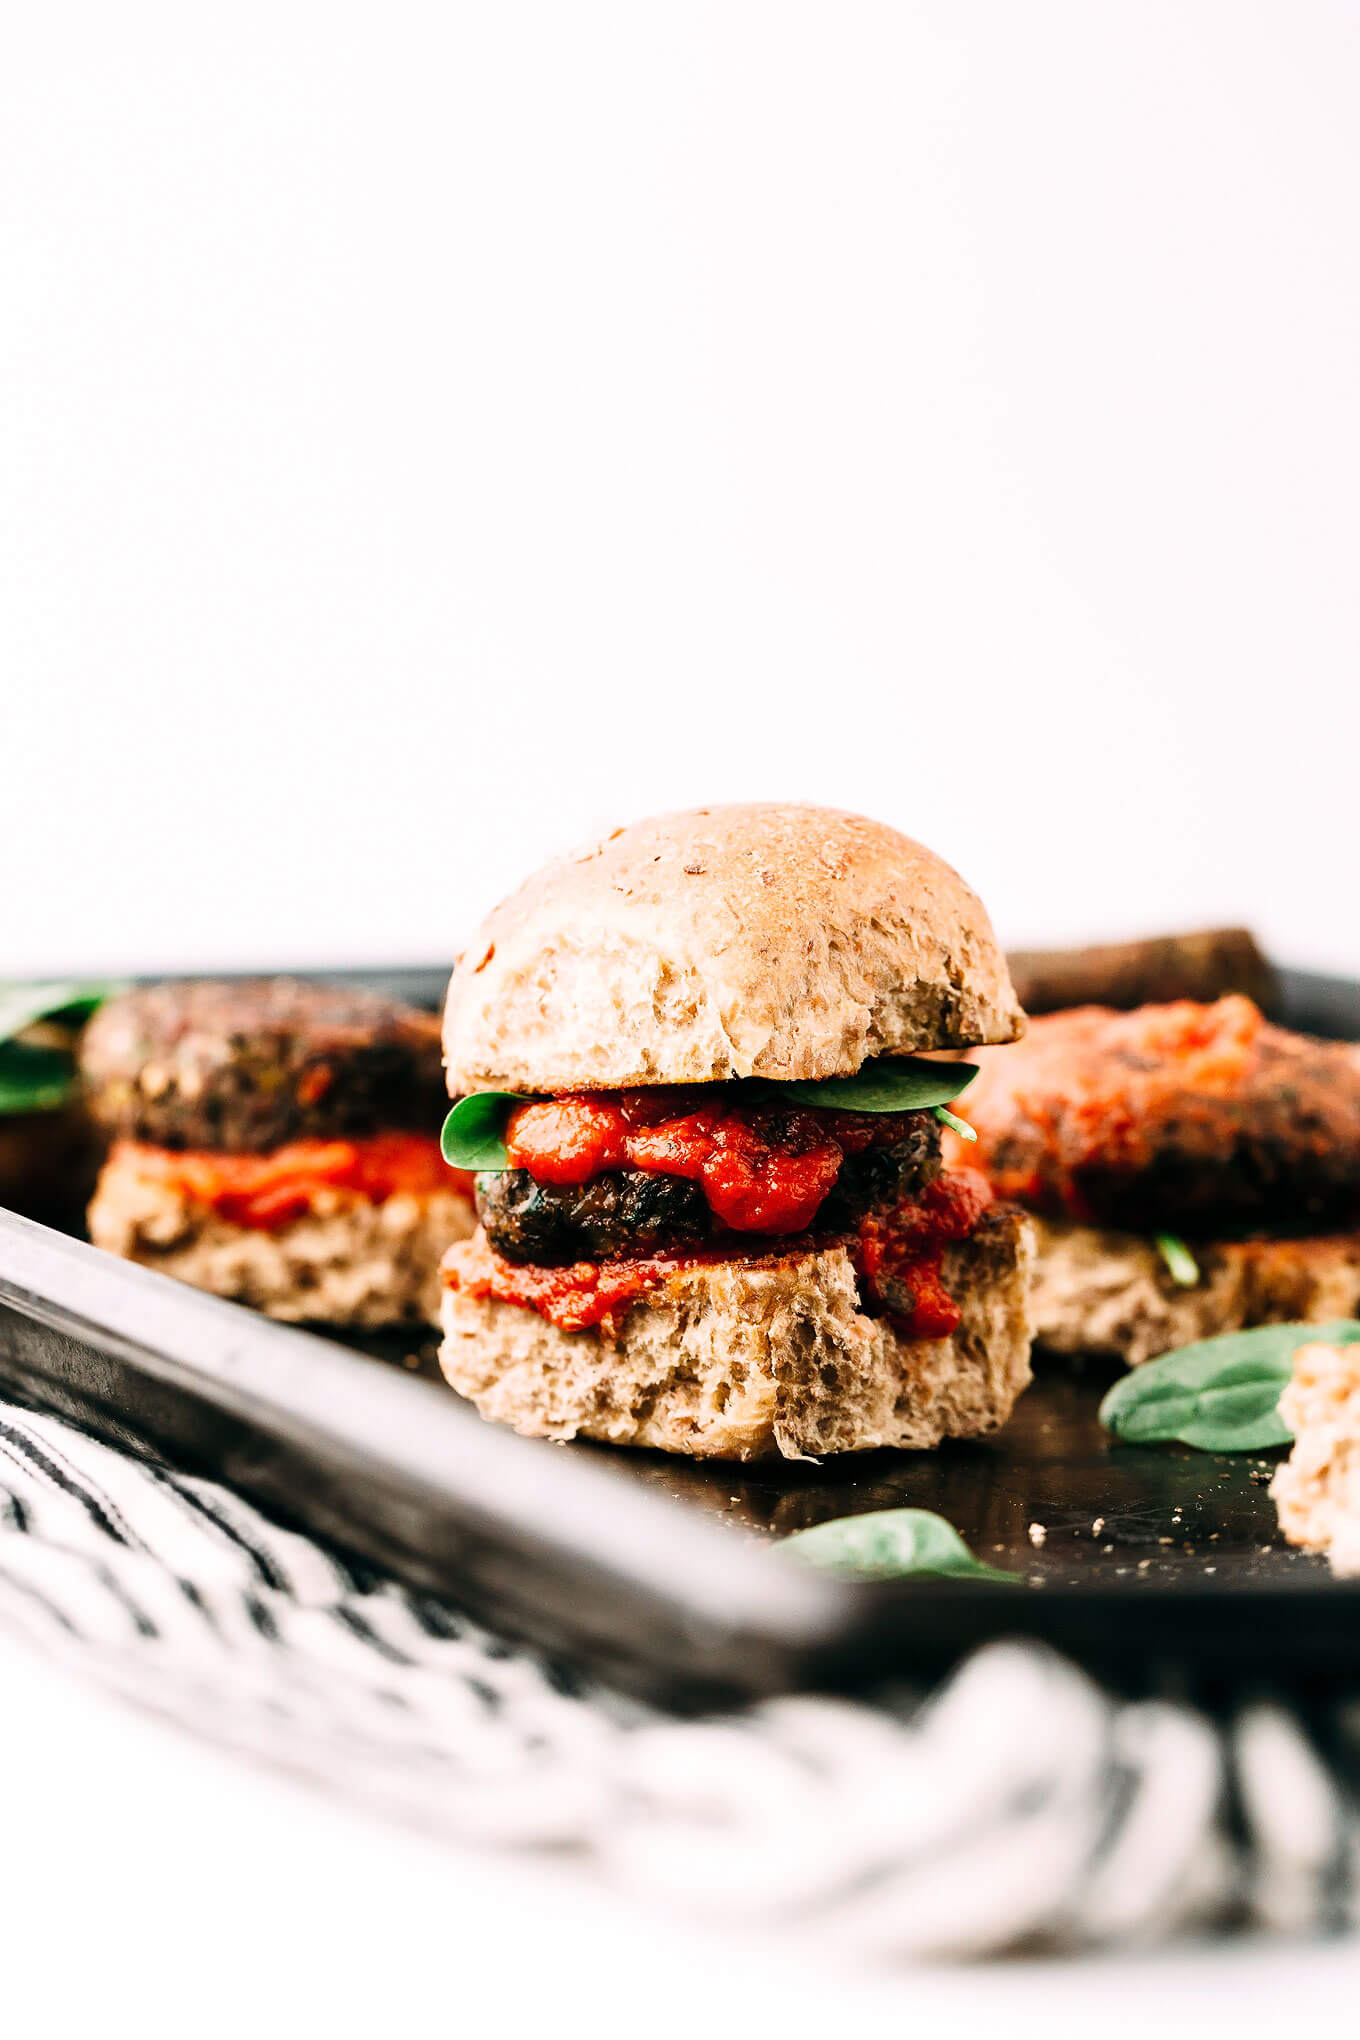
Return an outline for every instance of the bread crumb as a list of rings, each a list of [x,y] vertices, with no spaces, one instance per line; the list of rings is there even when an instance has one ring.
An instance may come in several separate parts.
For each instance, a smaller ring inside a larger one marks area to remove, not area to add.
[[[1291,1379],[1280,1398],[1280,1414],[1296,1438],[1291,1455],[1275,1472],[1269,1491],[1277,1506],[1281,1530],[1290,1543],[1328,1556],[1334,1571],[1341,1576],[1360,1576],[1360,1346],[1335,1346],[1315,1341],[1296,1350]]]

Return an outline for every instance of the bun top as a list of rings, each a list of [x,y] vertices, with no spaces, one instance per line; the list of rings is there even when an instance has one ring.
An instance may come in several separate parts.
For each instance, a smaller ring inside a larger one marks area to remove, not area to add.
[[[984,908],[953,870],[930,851],[883,825],[836,809],[770,804],[705,808],[639,822],[544,867],[489,915],[464,955],[450,987],[443,1032],[449,1089],[453,1095],[489,1088],[539,1092],[761,1077],[805,1081],[852,1073],[877,1054],[1011,1041],[1023,1030],[1023,1017]]]

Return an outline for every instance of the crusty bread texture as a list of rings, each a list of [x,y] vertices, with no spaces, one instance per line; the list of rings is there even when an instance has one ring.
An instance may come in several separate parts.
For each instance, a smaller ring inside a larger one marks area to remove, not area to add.
[[[886,826],[833,809],[775,804],[707,808],[637,823],[544,868],[492,912],[466,951],[450,987],[443,1036],[450,1093],[499,1088],[532,1092],[720,1080],[751,1075],[805,1081],[852,1073],[873,1055],[1013,1040],[1024,1024],[982,903],[942,859]]]
[[[1292,1378],[1280,1399],[1280,1413],[1296,1440],[1290,1458],[1278,1468],[1269,1489],[1277,1507],[1281,1529],[1290,1542],[1328,1555],[1337,1574],[1360,1576],[1360,1347],[1310,1343],[1294,1355]]]
[[[449,1244],[470,1234],[475,1221],[471,1203],[456,1191],[394,1195],[379,1204],[335,1189],[319,1194],[317,1207],[274,1231],[235,1225],[166,1184],[151,1180],[114,1160],[104,1168],[87,1216],[93,1244],[215,1294],[253,1307],[287,1322],[321,1322],[367,1328],[410,1322],[438,1322],[440,1302],[439,1263]]]
[[[694,1456],[749,1460],[778,1455],[796,1459],[880,1447],[931,1448],[947,1437],[977,1437],[1003,1425],[1030,1376],[1027,1301],[1032,1246],[1029,1223],[1015,1208],[997,1207],[944,1259],[945,1282],[963,1312],[952,1337],[912,1342],[861,1310],[853,1268],[843,1247],[827,1248],[767,1262],[723,1261],[689,1268],[632,1304],[613,1330],[561,1331],[530,1309],[447,1288],[440,1364],[448,1381],[487,1417],[531,1436],[565,1439],[581,1436]],[[481,1232],[446,1257],[457,1276],[473,1284],[489,1259]]]
[[[1227,1331],[1273,1322],[1324,1322],[1354,1316],[1360,1308],[1360,1234],[1192,1244],[1201,1279],[1194,1287],[1177,1286],[1154,1243],[1140,1236],[1036,1218],[1037,1250],[1031,1303],[1036,1343],[1058,1352],[1106,1354],[1134,1366],[1176,1348]]]

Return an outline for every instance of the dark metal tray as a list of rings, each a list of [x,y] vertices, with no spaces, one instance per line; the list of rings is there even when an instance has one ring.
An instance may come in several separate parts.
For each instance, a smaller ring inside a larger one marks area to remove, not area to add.
[[[896,1674],[934,1674],[978,1641],[1002,1635],[1041,1636],[1133,1689],[1178,1680],[1209,1696],[1215,1683],[1251,1675],[1321,1684],[1360,1666],[1360,1588],[1282,1544],[1265,1486],[1271,1460],[1121,1445],[1100,1431],[1095,1411],[1114,1370],[1039,1357],[1036,1382],[998,1437],[924,1454],[876,1453],[823,1463],[738,1466],[526,1441],[486,1424],[434,1378],[432,1338],[334,1340],[280,1327],[16,1216],[0,1212],[0,1381],[112,1438],[155,1448],[224,1479],[284,1517],[634,1689],[693,1704],[804,1685],[850,1686]],[[939,1510],[983,1558],[1023,1573],[1031,1590],[945,1579],[862,1585],[809,1572],[779,1553],[770,1539],[834,1515],[904,1504]],[[1360,984],[1284,972],[1281,1017],[1306,1031],[1360,1039]],[[446,976],[437,971],[349,974],[432,1005]]]

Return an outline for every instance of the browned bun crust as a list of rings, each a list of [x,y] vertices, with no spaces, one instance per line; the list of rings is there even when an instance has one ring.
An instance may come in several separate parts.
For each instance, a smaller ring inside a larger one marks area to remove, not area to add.
[[[449,1287],[444,1298],[440,1364],[448,1381],[487,1417],[531,1436],[565,1439],[580,1436],[708,1458],[804,1457],[882,1447],[933,1448],[945,1437],[976,1437],[1002,1426],[1030,1378],[1027,1300],[1032,1258],[1030,1223],[1013,1207],[993,1207],[970,1237],[946,1250],[943,1274],[962,1321],[951,1337],[912,1341],[862,1310],[853,1269],[843,1246],[818,1249],[771,1261],[698,1263],[631,1303],[614,1329],[561,1330],[531,1309]],[[481,1231],[445,1257],[472,1285],[490,1262]]]
[[[1024,1022],[985,910],[959,876],[933,853],[882,824],[844,812],[808,806],[769,804],[708,808],[642,821],[543,868],[490,914],[469,947],[450,988],[443,1033],[450,1093],[499,1088],[537,1092],[760,1077],[805,1081],[852,1073],[874,1055],[1013,1040]]]

